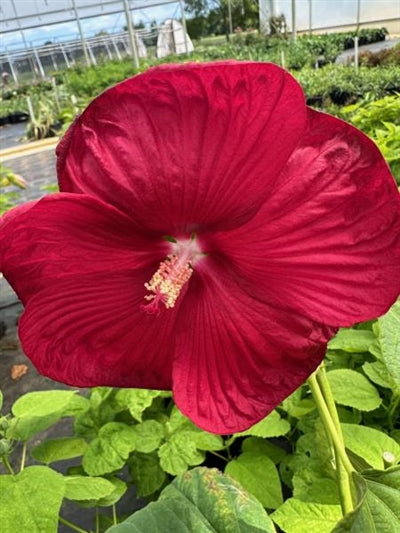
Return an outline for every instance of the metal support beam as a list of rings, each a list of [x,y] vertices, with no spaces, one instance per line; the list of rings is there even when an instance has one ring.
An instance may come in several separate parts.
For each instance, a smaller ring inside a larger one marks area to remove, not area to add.
[[[134,68],[138,71],[139,66],[139,62],[135,36],[134,27],[132,22],[132,18],[130,10],[128,3],[128,0],[123,0],[125,15],[126,18],[130,43],[131,54],[133,59]]]
[[[71,0],[72,2],[73,9],[75,13],[75,17],[79,32],[83,50],[84,55],[86,63],[88,67],[92,65],[91,64],[86,41],[83,33],[81,24],[80,20],[76,6],[75,0]]]
[[[292,30],[292,40],[295,41],[297,36],[296,25],[296,0],[291,0],[291,10]]]
[[[183,1],[181,0],[179,0],[181,15],[182,25],[184,33],[185,47],[186,54],[188,54],[189,53],[188,38],[186,22],[186,18],[185,18]]]

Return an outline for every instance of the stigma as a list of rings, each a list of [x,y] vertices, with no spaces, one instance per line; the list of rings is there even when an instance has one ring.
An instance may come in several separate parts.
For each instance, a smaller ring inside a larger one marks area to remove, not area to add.
[[[159,267],[150,280],[144,284],[148,292],[143,298],[149,302],[140,307],[149,314],[159,314],[161,304],[167,309],[172,309],[175,305],[178,298],[181,293],[183,288],[193,274],[193,262],[201,255],[202,255],[195,244],[194,239],[176,242],[172,246],[172,252],[160,263]]]

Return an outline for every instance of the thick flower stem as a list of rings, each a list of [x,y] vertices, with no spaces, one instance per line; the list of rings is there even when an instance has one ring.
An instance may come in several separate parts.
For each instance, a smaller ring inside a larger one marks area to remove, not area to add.
[[[316,377],[330,414],[337,431],[338,436],[341,442],[342,449],[345,450],[343,435],[339,418],[335,403],[329,382],[327,378],[325,367],[323,363],[322,363],[316,373]],[[342,501],[341,502],[343,514],[347,514],[353,510],[352,489],[351,480],[342,462],[335,446],[334,445],[335,458],[339,487]]]
[[[339,420],[336,409],[326,377],[321,379],[325,386],[325,391],[330,399],[327,400],[319,383],[316,376],[319,376],[320,369],[308,378],[308,383],[317,406],[323,425],[333,444],[334,448],[337,467],[337,471],[342,510],[344,515],[352,511],[354,507],[351,493],[350,480],[349,476],[355,471],[346,453],[340,428]],[[330,408],[336,413],[332,416]]]

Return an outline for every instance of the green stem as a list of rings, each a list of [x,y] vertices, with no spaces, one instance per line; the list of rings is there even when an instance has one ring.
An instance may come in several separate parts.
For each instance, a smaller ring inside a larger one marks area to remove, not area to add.
[[[99,513],[98,507],[96,507],[95,520],[95,532],[98,533],[100,532],[100,528]]]
[[[391,427],[392,430],[394,426],[393,419],[394,415],[400,403],[400,394],[399,394],[394,397],[389,407],[388,412],[389,423]]]
[[[27,444],[26,442],[23,443],[22,454],[21,459],[20,472],[24,470],[26,458]]]
[[[340,440],[342,449],[345,450],[343,435],[339,418],[335,402],[327,376],[324,364],[322,364],[317,371],[316,377],[331,417],[337,431],[338,436]],[[336,446],[334,446],[335,464],[336,464],[339,487],[339,492],[341,496],[341,505],[344,516],[353,510],[352,488],[351,480],[340,458],[340,456]]]
[[[117,519],[116,506],[114,503],[112,506],[113,522],[114,525],[117,525],[118,521]]]
[[[58,518],[61,523],[67,526],[71,529],[79,533],[88,533],[88,531],[83,529],[78,526],[77,526],[66,519],[60,516]]]
[[[210,454],[214,455],[219,458],[226,462],[228,462],[228,458],[223,456],[223,455],[218,453],[218,452],[213,451],[209,451]]]
[[[9,462],[7,457],[3,455],[2,460],[6,468],[11,475],[14,475],[15,473]]]
[[[325,428],[331,438],[338,455],[347,473],[351,475],[355,471],[345,451],[344,446],[334,422],[333,421],[325,400],[314,372],[308,379],[308,384],[310,388]]]

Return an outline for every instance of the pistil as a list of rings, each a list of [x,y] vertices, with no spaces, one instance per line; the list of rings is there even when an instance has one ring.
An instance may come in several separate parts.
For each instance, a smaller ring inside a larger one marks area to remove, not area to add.
[[[197,256],[202,255],[195,244],[194,239],[179,242],[177,240],[173,246],[172,253],[168,255],[166,259],[162,261],[150,281],[144,284],[145,287],[150,294],[146,294],[144,297],[149,303],[142,306],[143,310],[150,314],[159,314],[161,302],[167,309],[173,308],[184,286],[189,280],[193,272],[193,263]]]

